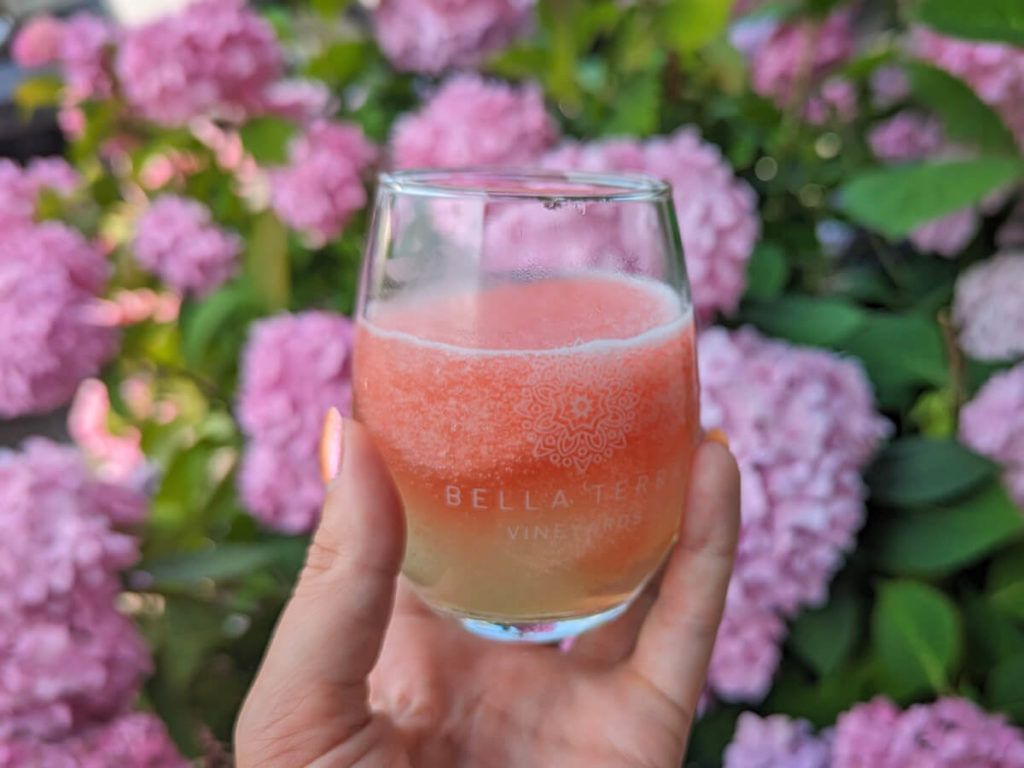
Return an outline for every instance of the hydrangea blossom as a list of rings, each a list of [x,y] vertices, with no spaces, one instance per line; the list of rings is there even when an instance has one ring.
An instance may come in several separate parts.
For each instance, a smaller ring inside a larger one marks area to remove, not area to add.
[[[0,417],[10,417],[52,409],[68,401],[82,379],[96,374],[101,366],[116,350],[116,335],[111,329],[98,326],[90,316],[90,305],[104,289],[108,271],[104,257],[78,233],[59,223],[7,227],[4,236],[4,246],[0,252]]]
[[[1005,253],[975,265],[960,275],[956,283],[953,307],[953,318],[959,329],[959,341],[964,350],[973,357],[983,360],[1003,360],[1024,355],[1024,251]]]
[[[750,711],[740,715],[733,740],[726,749],[724,755],[724,768],[830,768],[830,746],[828,737],[817,737],[812,733],[810,724],[803,720],[794,720],[784,715],[773,715],[762,718]]]
[[[1024,362],[1007,371],[997,374],[990,379],[970,402],[963,407],[960,413],[959,437],[967,446],[1001,464],[1004,470],[1004,481],[1011,496],[1024,512]]]
[[[905,162],[954,153],[958,150],[947,143],[941,124],[936,119],[912,110],[904,110],[872,128],[868,136],[869,145],[876,156],[887,163]],[[933,252],[946,257],[956,256],[972,241],[980,225],[980,217],[975,207],[969,206],[919,226],[909,236],[911,243],[920,251]]]
[[[219,227],[212,222],[212,216],[208,208],[197,200],[165,194],[153,202],[138,222],[133,248],[137,260],[143,267],[157,275],[170,286],[183,293],[190,292],[201,296],[217,288],[237,272],[239,255],[243,245],[240,237]]]
[[[839,64],[851,56],[855,49],[850,13],[844,9],[833,13],[821,23],[807,21],[779,24],[772,34],[755,52],[751,63],[753,88],[758,94],[772,99],[781,107],[787,107],[798,95],[798,83],[805,77],[810,85],[820,80]]]
[[[839,717],[833,744],[832,768],[907,768],[911,766],[927,766],[931,768],[1016,768],[1024,764],[1024,734],[1007,724],[1002,716],[986,714],[967,699],[944,698],[932,704],[915,705],[902,712],[886,699],[879,697],[869,703],[858,705]]]
[[[883,66],[875,70],[870,78],[871,104],[877,109],[887,109],[903,101],[908,97],[910,91],[909,82],[905,70],[898,66]]]
[[[860,473],[891,426],[876,413],[869,383],[858,364],[825,351],[795,347],[763,338],[749,329],[733,332],[714,327],[703,332],[698,344],[702,391],[701,408],[704,428],[721,428],[728,436],[742,473],[742,525],[735,568],[709,674],[709,686],[720,697],[730,699],[760,699],[769,687],[777,656],[776,644],[785,630],[780,619],[791,616],[803,606],[822,604],[829,582],[863,522],[865,491]]]
[[[103,725],[90,728],[60,741],[47,741],[23,738],[0,743],[0,768],[109,768],[114,765],[129,768],[188,768],[191,764],[180,755],[168,735],[164,724],[155,716],[143,713],[134,713],[121,716]]]
[[[324,83],[313,79],[292,78],[278,81],[269,85],[263,96],[263,109],[267,112],[300,123],[306,123],[326,116],[330,108],[332,99],[330,90]]]
[[[31,223],[34,217],[39,193],[44,190],[49,190],[66,195],[73,191],[80,181],[77,172],[60,157],[35,158],[24,169],[9,160],[0,158],[0,228],[6,229],[13,226]]]
[[[11,58],[19,67],[30,68],[39,67],[54,63],[59,58],[63,36],[63,24],[52,15],[44,14],[30,19],[19,31],[11,46]]]
[[[282,220],[290,226],[305,233],[312,245],[319,246],[340,234],[353,214],[365,205],[367,198],[362,176],[365,170],[376,159],[376,150],[359,127],[353,124],[321,120],[313,123],[291,147],[289,165],[272,173],[271,204]]]
[[[120,586],[115,572],[135,562],[139,553],[135,539],[117,529],[140,522],[145,510],[144,498],[129,489],[98,481],[88,472],[77,451],[40,439],[27,442],[22,453],[8,453],[0,457],[0,572],[0,739],[24,734],[44,738],[62,737],[78,725],[104,719],[123,710],[134,698],[140,676],[150,668],[145,648],[130,622],[114,610],[113,601]]]
[[[760,232],[755,193],[746,183],[736,178],[718,148],[702,140],[696,128],[684,127],[672,135],[638,143],[622,139],[578,145],[567,145],[546,156],[541,162],[549,168],[600,171],[642,172],[661,177],[672,183],[675,208],[681,231],[685,257],[696,309],[700,318],[707,319],[716,311],[731,312],[737,305],[746,285],[746,266]],[[625,248],[637,238],[634,231],[626,239]]]
[[[941,35],[925,28],[918,28],[912,35],[911,46],[919,57],[947,71],[968,83],[981,99],[997,110],[1018,139],[1018,143],[1024,146],[1024,50],[1007,44],[967,41]]]
[[[195,117],[211,114],[236,118],[262,110],[266,88],[282,74],[283,58],[272,27],[242,0],[200,0],[187,6],[181,13],[169,15],[129,31],[117,55],[116,69],[128,101],[146,119],[169,126],[181,125]]]
[[[113,94],[112,51],[117,39],[117,32],[111,24],[94,14],[82,12],[74,15],[64,24],[60,59],[71,102],[76,103],[89,98],[107,98]]]
[[[450,167],[514,165],[531,163],[557,139],[557,127],[545,108],[542,92],[536,84],[514,86],[496,81],[488,81],[477,75],[464,74],[449,79],[418,112],[404,116],[397,121],[392,138],[392,160],[397,167]]]
[[[97,475],[112,482],[127,482],[141,474],[145,466],[145,457],[141,449],[141,435],[138,429],[131,427],[122,434],[112,434],[108,421],[111,410],[110,398],[105,384],[97,379],[87,379],[79,386],[69,411],[67,423],[69,434],[93,466]]]
[[[451,67],[473,67],[487,53],[501,47],[529,28],[536,0],[381,0],[373,12],[373,25],[379,44],[389,59],[400,69],[435,74]]]
[[[848,79],[836,76],[829,78],[823,82],[818,90],[810,95],[805,106],[805,120],[814,125],[823,125],[833,119],[841,123],[849,123],[857,117],[857,91],[855,85]]]
[[[347,415],[351,408],[351,355],[354,328],[347,318],[323,311],[307,311],[299,314],[277,316],[254,325],[243,353],[237,415],[248,442],[240,473],[240,491],[244,502],[251,513],[269,527],[289,533],[309,531],[317,521],[324,494],[317,458],[322,422],[329,407],[336,407]]]

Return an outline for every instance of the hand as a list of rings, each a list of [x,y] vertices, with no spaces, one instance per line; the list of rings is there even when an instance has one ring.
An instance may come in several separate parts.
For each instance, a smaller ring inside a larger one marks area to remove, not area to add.
[[[237,768],[666,768],[681,764],[722,611],[733,560],[739,521],[739,473],[731,454],[721,445],[707,440],[696,453],[684,525],[659,585],[647,590],[621,619],[582,636],[566,654],[551,646],[514,646],[484,641],[429,611],[398,576],[404,548],[404,521],[399,499],[389,476],[360,424],[346,422],[341,470],[331,488],[303,572],[282,617],[238,721],[235,735]]]

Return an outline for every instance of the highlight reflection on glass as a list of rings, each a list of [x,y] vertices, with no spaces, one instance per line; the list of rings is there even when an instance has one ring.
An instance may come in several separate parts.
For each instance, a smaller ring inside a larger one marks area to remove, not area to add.
[[[470,631],[500,639],[545,642],[580,633],[621,613],[663,560],[679,529],[690,463],[699,432],[693,317],[668,186],[651,179],[580,174],[422,171],[390,174],[381,178],[363,275],[355,355],[356,412],[373,436],[401,492],[409,526],[404,574],[428,605],[459,618]]]

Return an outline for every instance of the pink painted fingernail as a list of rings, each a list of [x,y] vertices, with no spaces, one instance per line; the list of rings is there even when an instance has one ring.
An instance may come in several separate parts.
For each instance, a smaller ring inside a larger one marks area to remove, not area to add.
[[[319,457],[321,475],[325,485],[329,485],[337,475],[339,471],[343,454],[344,420],[337,408],[331,407],[325,416],[323,424],[320,444]]]

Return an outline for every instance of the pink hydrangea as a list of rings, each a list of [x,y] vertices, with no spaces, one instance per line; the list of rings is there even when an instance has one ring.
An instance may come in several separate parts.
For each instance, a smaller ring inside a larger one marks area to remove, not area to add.
[[[435,74],[451,67],[471,67],[479,63],[484,55],[508,43],[530,27],[536,0],[381,0],[373,12],[373,26],[380,46],[389,59],[400,69]]]
[[[960,410],[959,438],[969,447],[1001,464],[1004,471],[1004,481],[1011,496],[1024,512],[1024,363],[1020,363],[1010,370],[994,375],[983,387],[972,400]]]
[[[829,78],[821,84],[820,88],[810,95],[805,106],[805,120],[814,125],[823,125],[832,120],[841,123],[848,123],[854,120],[858,115],[857,92],[855,85],[848,79],[839,76]]]
[[[803,720],[794,720],[784,715],[773,715],[762,718],[751,712],[744,712],[738,719],[733,741],[728,745],[724,753],[724,768],[830,768],[830,746],[828,737],[818,737],[812,733],[810,724]]]
[[[109,424],[111,409],[109,394],[104,383],[96,379],[86,379],[78,388],[68,415],[67,425],[69,434],[93,466],[98,477],[114,482],[129,482],[143,472],[145,467],[145,457],[141,449],[141,433],[134,427],[128,428],[121,434],[113,434]]]
[[[0,740],[23,734],[47,738],[62,736],[81,724],[103,719],[123,710],[134,698],[140,676],[148,671],[149,663],[143,643],[129,621],[116,612],[113,602],[120,587],[116,572],[134,563],[138,556],[136,539],[118,529],[140,522],[145,512],[145,499],[130,489],[100,481],[90,474],[77,451],[38,438],[27,443],[22,452],[0,455],[0,592]]]
[[[319,80],[294,78],[275,82],[268,87],[263,96],[263,109],[268,113],[301,123],[306,123],[316,119],[325,117],[330,110],[332,98],[329,88]]]
[[[981,221],[980,216],[974,208],[970,206],[921,225],[911,232],[908,239],[919,251],[935,253],[946,258],[955,257],[973,240],[978,231]]]
[[[157,275],[166,283],[180,292],[202,296],[216,289],[238,271],[238,259],[243,243],[237,234],[224,230],[212,222],[212,214],[206,206],[195,200],[174,195],[164,195],[155,200],[139,220],[133,245],[133,252],[140,265]]]
[[[90,728],[60,741],[48,741],[24,738],[0,743],[0,768],[110,768],[117,765],[126,768],[188,768],[191,764],[182,757],[169,737],[163,723],[152,714],[134,713],[120,716],[108,723]]]
[[[117,41],[117,31],[111,24],[94,14],[84,12],[73,15],[64,25],[60,58],[71,102],[76,103],[86,99],[111,97],[114,90],[112,59],[113,49]]]
[[[45,189],[64,195],[71,193],[79,185],[80,178],[76,171],[61,158],[48,157],[34,159],[24,169],[9,160],[0,157],[0,230],[31,223],[34,218],[39,194]]]
[[[776,644],[783,632],[781,621],[805,606],[820,605],[826,598],[829,583],[863,522],[865,489],[859,474],[891,427],[875,410],[870,386],[858,363],[821,350],[795,347],[763,338],[749,329],[733,332],[713,327],[703,332],[699,341],[702,423],[706,429],[721,428],[728,436],[742,473],[742,523],[736,565],[709,675],[710,689],[725,699],[758,699],[768,690],[777,657]]]
[[[1024,251],[1005,253],[975,265],[960,275],[956,283],[953,307],[953,319],[959,329],[959,340],[962,347],[969,355],[981,360],[998,360],[1024,356],[1024,252]]]
[[[51,64],[58,60],[60,54],[63,36],[63,25],[59,20],[51,15],[44,14],[33,18],[20,29],[11,46],[11,55],[14,62],[19,66],[26,68],[40,67]]]
[[[95,375],[116,350],[116,335],[112,329],[99,326],[90,315],[91,304],[105,288],[108,270],[104,257],[77,232],[57,223],[8,227],[4,233],[4,246],[0,251],[0,365],[0,418],[50,410],[67,402],[82,379]]]
[[[317,458],[323,418],[331,406],[347,414],[351,411],[351,356],[354,326],[347,318],[324,311],[308,311],[298,314],[273,317],[254,325],[243,353],[237,413],[248,442],[239,477],[241,497],[252,514],[269,527],[289,533],[310,531],[317,522],[324,494]]]
[[[910,90],[909,82],[905,70],[898,66],[883,66],[875,70],[870,78],[871,101],[873,106],[877,109],[887,109],[903,101],[909,96]]]
[[[851,15],[846,9],[833,13],[821,23],[807,21],[780,24],[773,33],[755,52],[751,63],[753,88],[758,94],[772,99],[781,107],[786,107],[798,96],[797,87],[802,77],[810,84],[817,82],[852,55],[855,49]]]
[[[353,214],[366,204],[367,196],[362,177],[368,166],[376,160],[376,150],[356,124],[320,120],[313,123],[291,146],[289,165],[272,173],[271,205],[286,224],[305,233],[311,245],[320,246],[341,233]]]
[[[858,705],[839,717],[833,743],[832,768],[907,768],[914,766],[933,768],[1018,768],[1024,764],[1024,733],[1008,725],[1002,716],[987,714],[967,699],[945,698],[931,704],[917,704],[902,712],[886,699],[880,697],[868,703]]]
[[[696,128],[686,126],[670,136],[655,138],[641,144],[624,139],[578,145],[567,145],[543,158],[543,165],[552,168],[597,171],[642,172],[660,177],[672,183],[673,195],[695,307],[700,318],[709,319],[716,310],[728,313],[735,309],[746,286],[746,266],[760,232],[756,195],[746,183],[737,179],[717,147],[702,140]],[[628,249],[636,240],[636,233],[631,233],[622,247]]]
[[[128,32],[116,59],[116,69],[128,101],[146,119],[169,126],[181,125],[195,117],[212,114],[237,119],[262,109],[266,88],[281,75],[283,68],[282,54],[271,25],[249,8],[244,0],[198,0],[179,13],[163,17]]]
[[[1019,143],[1024,148],[1024,50],[1007,44],[967,41],[944,36],[924,28],[917,28],[911,38],[912,48],[919,57],[947,71],[968,83],[981,99],[997,110],[1017,137]]]
[[[941,122],[935,118],[910,110],[904,110],[891,117],[878,123],[869,130],[868,142],[874,155],[885,162],[900,162],[924,158],[938,154],[945,145],[945,137]]]
[[[418,112],[400,117],[395,126],[391,143],[392,161],[399,168],[431,167],[503,166],[532,163],[556,141],[557,127],[545,108],[542,91],[534,84],[515,86],[500,82],[486,80],[475,74],[463,74],[449,79]]]

